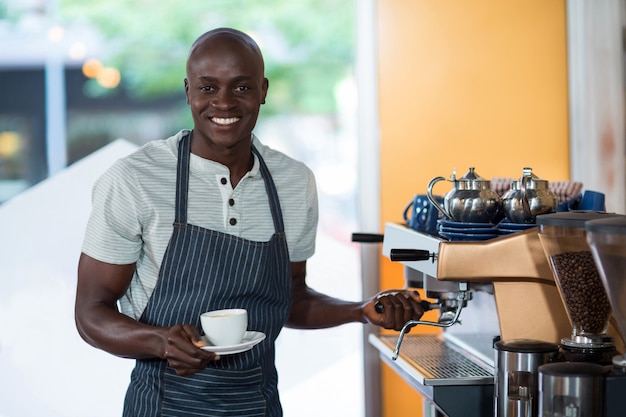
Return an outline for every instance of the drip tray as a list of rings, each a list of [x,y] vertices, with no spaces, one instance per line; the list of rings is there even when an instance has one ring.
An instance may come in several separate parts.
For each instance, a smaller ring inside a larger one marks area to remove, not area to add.
[[[381,358],[395,372],[447,417],[484,417],[493,415],[494,378],[493,374],[494,368],[468,351],[457,346],[440,335],[406,335],[403,340],[398,358],[395,362],[391,358],[398,336],[369,334],[368,340],[379,352]]]
[[[381,357],[391,364],[395,364],[421,384],[434,386],[439,385],[470,385],[493,384],[494,375],[493,368],[473,355],[454,345],[439,335],[406,335],[401,345],[399,357],[396,361],[392,361],[391,357],[397,341],[397,336],[391,335],[370,335],[370,343],[380,351]]]

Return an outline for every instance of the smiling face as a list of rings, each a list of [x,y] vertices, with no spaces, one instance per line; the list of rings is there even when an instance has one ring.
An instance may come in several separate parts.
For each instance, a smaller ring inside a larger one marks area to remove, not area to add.
[[[185,81],[185,91],[194,122],[194,143],[209,155],[228,153],[240,149],[248,154],[252,131],[256,123],[261,105],[265,102],[268,86],[268,82],[264,75],[263,59],[256,43],[246,35],[240,32],[231,30],[216,30],[203,35],[192,47],[187,63],[187,77]]]

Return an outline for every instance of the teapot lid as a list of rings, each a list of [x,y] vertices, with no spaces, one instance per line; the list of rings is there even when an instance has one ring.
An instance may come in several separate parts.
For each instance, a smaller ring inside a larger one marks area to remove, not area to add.
[[[458,180],[473,181],[484,181],[485,179],[483,178],[475,172],[475,167],[470,167],[468,172],[462,177]]]
[[[476,173],[474,167],[470,167],[468,172],[462,177],[458,179],[458,180],[454,178],[455,174],[453,172],[452,177],[453,181],[455,181],[457,189],[474,190],[478,190],[490,188],[490,181],[485,179]]]
[[[533,189],[544,189],[548,187],[548,181],[540,178],[532,172],[532,168],[526,166],[523,170],[523,174],[521,178],[517,181],[511,181],[511,188],[515,190],[520,190],[522,181],[526,180],[527,187]]]
[[[544,182],[546,183],[549,182],[540,178],[532,172],[532,168],[528,167],[524,167],[526,168],[523,168],[523,177],[530,177],[530,178],[532,182]]]

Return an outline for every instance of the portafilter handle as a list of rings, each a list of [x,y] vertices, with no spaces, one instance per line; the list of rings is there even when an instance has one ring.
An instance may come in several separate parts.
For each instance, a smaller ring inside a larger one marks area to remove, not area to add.
[[[436,303],[432,303],[426,300],[421,300],[420,304],[424,312],[429,311],[436,308],[440,308],[441,305]],[[384,312],[384,307],[380,302],[376,302],[375,305],[375,311],[381,314]]]

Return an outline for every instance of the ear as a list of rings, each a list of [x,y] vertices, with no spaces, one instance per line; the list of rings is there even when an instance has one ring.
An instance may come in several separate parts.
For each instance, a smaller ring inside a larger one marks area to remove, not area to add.
[[[265,104],[266,100],[266,98],[269,86],[269,80],[266,78],[263,79],[262,88],[262,95],[261,104]]]
[[[189,100],[189,83],[187,78],[184,79],[184,85],[186,98],[186,102],[189,106],[190,101]]]

